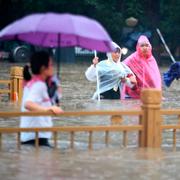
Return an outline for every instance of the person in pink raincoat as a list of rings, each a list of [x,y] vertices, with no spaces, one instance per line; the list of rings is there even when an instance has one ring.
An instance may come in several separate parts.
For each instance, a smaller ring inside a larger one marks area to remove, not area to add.
[[[161,77],[160,72],[155,59],[152,54],[152,47],[147,37],[143,35],[141,35],[138,40],[136,47],[136,52],[135,52],[128,57],[123,61],[132,71],[135,74],[137,82],[136,87],[132,89],[126,86],[125,89],[125,94],[131,98],[139,99],[140,97],[140,93],[143,88],[155,88],[160,90],[162,89],[161,82]]]

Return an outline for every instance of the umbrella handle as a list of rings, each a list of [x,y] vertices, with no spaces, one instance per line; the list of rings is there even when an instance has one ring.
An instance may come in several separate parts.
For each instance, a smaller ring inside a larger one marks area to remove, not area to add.
[[[99,79],[98,70],[98,66],[96,66],[96,75],[97,87],[98,101],[100,101],[100,97],[99,84]],[[97,57],[97,52],[98,51],[94,50],[94,57]]]
[[[94,57],[97,57],[97,52],[98,51],[94,50]]]

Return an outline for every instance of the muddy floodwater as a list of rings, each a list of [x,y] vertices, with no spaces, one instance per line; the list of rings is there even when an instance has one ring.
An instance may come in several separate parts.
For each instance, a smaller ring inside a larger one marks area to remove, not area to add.
[[[74,150],[70,149],[69,133],[62,133],[58,134],[58,149],[43,147],[38,150],[30,146],[21,146],[21,150],[16,149],[16,140],[17,138],[15,134],[6,134],[2,136],[2,146],[0,152],[0,179],[11,180],[29,180],[33,179],[46,180],[77,180],[100,180],[98,179],[126,180],[130,179],[137,180],[176,180],[180,179],[180,132],[177,132],[177,147],[173,149],[172,130],[169,130],[163,133],[163,138],[162,149],[145,149],[137,147],[137,133],[132,132],[128,134],[128,143],[127,148],[123,146],[121,133],[110,133],[110,142],[108,148],[104,143],[104,133],[93,133],[93,150],[88,150],[88,134],[85,132],[75,134],[75,144]],[[126,100],[122,101],[118,100],[104,100],[100,102],[91,100],[96,84],[89,82],[85,79],[84,72],[90,63],[80,62],[77,64],[62,64],[60,69],[61,81],[63,92],[61,103],[62,108],[66,111],[97,110],[139,109],[141,105],[140,100]],[[60,118],[54,117],[54,124],[59,126],[72,125],[106,125],[110,123],[110,117],[104,116],[90,116],[88,117],[64,117]],[[163,86],[163,95],[162,108],[180,108],[180,81],[175,80],[169,89]],[[19,107],[17,104],[9,103],[6,96],[1,96],[0,111],[18,111]],[[15,65],[22,66],[24,64],[12,64],[5,62],[0,62],[0,79],[9,79],[9,75],[10,67]],[[0,127],[19,127],[19,118],[0,118]],[[124,124],[138,124],[138,117],[128,117],[124,119]],[[164,123],[177,123],[177,116],[164,116]],[[168,67],[163,67],[160,72],[165,72]]]

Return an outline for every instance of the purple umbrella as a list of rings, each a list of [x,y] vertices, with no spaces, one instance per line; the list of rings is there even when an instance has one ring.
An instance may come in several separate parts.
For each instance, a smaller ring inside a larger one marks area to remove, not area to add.
[[[95,50],[103,52],[107,52],[112,50],[111,41],[112,41],[110,37],[106,31],[97,21],[83,16],[77,15],[66,14],[48,13],[42,14],[35,14],[29,15],[23,18],[12,23],[3,29],[0,33],[0,40],[11,40],[16,39],[20,40],[36,45],[44,47],[66,47],[79,46],[86,49]],[[59,58],[58,59],[59,64]],[[59,65],[58,63],[58,69]],[[59,68],[58,72],[59,73]],[[58,55],[59,56],[59,52]]]
[[[103,27],[95,20],[83,16],[67,14],[47,13],[44,14],[35,14],[29,15],[21,19],[14,22],[3,29],[0,33],[0,39],[7,40],[17,39],[22,40],[35,45],[46,47],[66,47],[79,46],[87,49],[100,51],[103,52],[112,51],[111,42],[112,41],[110,37]]]

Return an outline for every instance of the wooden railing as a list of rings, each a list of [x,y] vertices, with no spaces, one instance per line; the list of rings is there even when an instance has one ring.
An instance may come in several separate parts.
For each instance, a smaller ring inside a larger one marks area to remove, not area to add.
[[[20,148],[20,133],[23,132],[33,132],[36,134],[35,137],[35,144],[38,149],[39,144],[38,137],[39,132],[52,132],[53,134],[54,146],[56,149],[57,145],[57,136],[59,132],[66,132],[70,133],[70,147],[74,149],[74,141],[75,133],[78,132],[87,132],[89,133],[88,144],[89,149],[92,149],[93,137],[93,132],[104,132],[105,134],[105,141],[106,147],[109,143],[109,132],[118,132],[123,132],[123,144],[126,148],[128,142],[127,135],[127,133],[131,131],[135,131],[139,132],[143,131],[143,127],[141,124],[137,125],[122,125],[122,116],[138,116],[140,120],[142,117],[142,111],[140,110],[125,110],[123,111],[100,111],[86,112],[88,111],[80,112],[64,112],[61,114],[57,115],[59,118],[65,116],[71,116],[75,117],[86,116],[110,116],[112,124],[110,125],[78,126],[65,126],[61,127],[39,128],[28,128],[10,127],[6,127],[0,128],[0,143],[2,147],[2,143],[1,141],[2,137],[2,134],[7,133],[13,133],[17,134],[17,147]],[[10,117],[29,116],[56,116],[50,112],[0,112],[0,117]],[[139,144],[143,144],[141,143],[139,142]],[[141,140],[142,138],[138,139]],[[115,117],[115,122],[114,120]]]
[[[70,117],[71,116],[75,117],[88,116],[111,116],[111,125],[104,125],[74,126],[53,127],[49,128],[30,128],[8,127],[0,127],[0,143],[3,133],[17,133],[17,147],[20,148],[20,136],[21,132],[35,132],[35,142],[37,149],[39,145],[38,138],[39,132],[44,131],[49,131],[53,133],[54,146],[57,147],[57,136],[59,132],[68,132],[70,135],[70,147],[74,149],[74,137],[77,132],[88,132],[88,145],[89,149],[92,149],[93,139],[93,132],[105,132],[104,141],[107,146],[109,143],[109,132],[115,131],[123,133],[123,145],[127,147],[128,141],[127,136],[129,132],[134,131],[138,133],[138,141],[139,147],[143,147],[160,148],[162,144],[162,134],[163,130],[168,129],[173,129],[173,137],[174,147],[176,144],[176,130],[180,128],[179,124],[170,125],[166,125],[162,124],[164,115],[177,115],[177,117],[180,121],[180,109],[161,109],[160,102],[161,104],[161,91],[153,89],[146,89],[142,91],[141,98],[142,104],[141,109],[131,110],[109,111],[94,111],[90,112],[88,111],[68,112],[64,112],[58,115],[57,115],[60,119],[64,116]],[[6,118],[7,117],[33,116],[55,116],[55,115],[50,112],[0,112],[0,117]],[[123,117],[126,116],[136,116],[139,120],[139,124],[135,125],[125,125],[121,122],[124,122]]]
[[[6,86],[2,89],[0,89],[0,94],[8,94],[9,100],[11,98],[12,88],[12,81],[10,80],[0,80],[0,85]]]
[[[8,80],[0,80],[0,84],[2,84],[6,86],[8,86],[8,88],[4,89],[5,88],[1,89],[0,90],[0,94],[8,94],[9,96],[9,100],[18,102],[20,103],[22,99],[22,92],[23,76],[23,68],[21,67],[15,66],[11,68],[10,73],[10,79]]]
[[[162,117],[164,115],[173,116],[171,115],[176,115],[177,117],[177,124],[165,124],[161,125],[161,132],[163,132],[165,130],[169,130],[171,129],[173,134],[172,135],[173,139],[172,140],[173,144],[173,148],[176,148],[177,143],[176,145],[177,140],[176,133],[177,135],[177,130],[180,129],[180,109],[167,109],[169,110],[162,109],[161,112]]]

